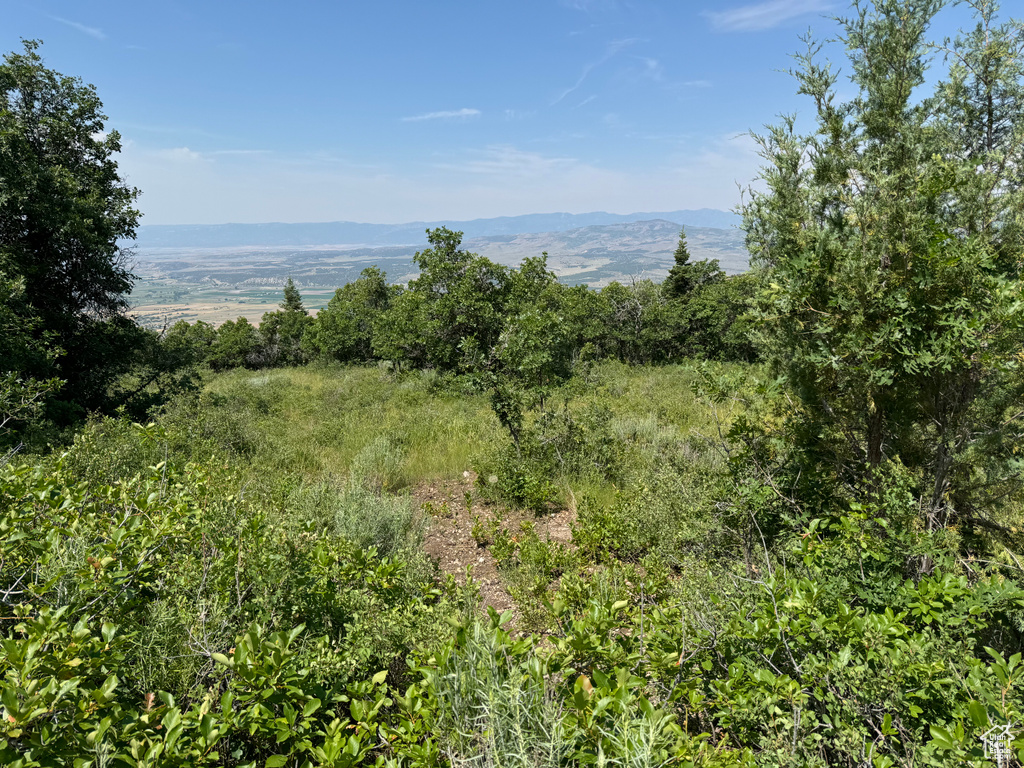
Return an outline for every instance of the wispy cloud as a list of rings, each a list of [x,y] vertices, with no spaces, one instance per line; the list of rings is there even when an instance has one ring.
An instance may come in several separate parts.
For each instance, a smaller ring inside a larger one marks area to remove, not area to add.
[[[513,176],[534,178],[544,176],[556,170],[575,165],[578,161],[574,158],[549,156],[525,151],[506,145],[494,145],[481,149],[467,151],[467,160],[454,163],[440,163],[435,166],[440,169],[473,174],[496,176]]]
[[[603,11],[612,10],[618,7],[618,0],[560,0],[559,4],[570,9],[587,13],[592,13],[598,11]]]
[[[167,148],[156,150],[153,154],[160,159],[167,162],[176,164],[204,162],[206,159],[202,153],[192,150],[187,147],[184,146],[180,147]]]
[[[96,27],[92,27],[75,21],[56,16],[49,16],[53,20],[59,22],[75,29],[82,33],[101,41],[107,39],[107,35],[100,29]]]
[[[665,78],[664,73],[664,68],[657,59],[646,57],[638,57],[644,64],[643,75],[649,78],[655,82],[664,82]]]
[[[751,4],[724,11],[705,11],[702,15],[709,19],[714,28],[721,31],[757,31],[772,28],[800,16],[810,13],[822,13],[834,7],[834,3],[829,0],[768,0],[764,2]]]
[[[604,114],[600,121],[607,127],[611,129],[618,130],[626,126],[626,124],[618,113],[612,112]]]
[[[481,111],[473,108],[463,108],[458,110],[443,111],[439,111],[400,118],[405,122],[411,122],[444,119],[458,119],[481,116]]]
[[[696,80],[683,81],[683,85],[688,87],[705,88],[710,88],[714,84],[710,81],[705,79],[698,79]]]
[[[607,62],[617,54],[634,43],[638,42],[638,38],[627,38],[629,39],[616,40],[609,43],[603,56],[597,60],[584,66],[582,73],[574,85],[564,90],[556,97],[552,103],[553,106],[559,103],[572,93],[582,86],[590,73],[596,68]]]
[[[274,155],[273,151],[266,149],[220,149],[197,151],[185,146],[161,148],[151,151],[154,157],[157,157],[164,161],[174,163],[206,163],[215,162],[215,158],[231,158],[236,157],[245,158]]]
[[[241,156],[262,155],[271,154],[272,151],[267,149],[231,149],[227,150],[216,150],[206,153],[207,154],[217,156]]]

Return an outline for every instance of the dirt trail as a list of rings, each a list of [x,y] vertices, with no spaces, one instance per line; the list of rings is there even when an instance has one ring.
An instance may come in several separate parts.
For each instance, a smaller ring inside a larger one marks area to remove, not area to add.
[[[460,584],[465,583],[467,566],[472,566],[471,575],[480,586],[483,605],[501,612],[514,608],[514,601],[504,585],[495,560],[488,548],[477,543],[471,534],[476,517],[489,522],[500,510],[504,527],[515,530],[525,520],[532,522],[539,537],[569,544],[571,540],[571,526],[574,516],[571,510],[563,510],[539,517],[531,513],[500,509],[478,498],[475,473],[466,471],[460,479],[419,485],[412,490],[412,496],[428,521],[424,541],[424,551],[437,561],[441,570],[454,576]]]

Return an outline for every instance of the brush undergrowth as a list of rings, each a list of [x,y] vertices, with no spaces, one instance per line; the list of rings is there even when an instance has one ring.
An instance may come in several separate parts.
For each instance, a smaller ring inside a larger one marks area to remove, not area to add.
[[[964,561],[958,531],[929,532],[919,527],[906,470],[892,465],[864,488],[851,488],[845,510],[793,508],[757,475],[777,449],[771,441],[742,441],[764,395],[737,383],[708,396],[709,371],[696,368],[633,369],[607,363],[549,397],[544,412],[531,415],[519,452],[500,430],[484,397],[420,373],[397,376],[374,368],[314,368],[218,374],[201,396],[176,402],[151,426],[112,418],[93,422],[65,453],[0,468],[0,591],[6,621],[0,665],[0,757],[6,765],[462,766],[679,765],[984,765],[978,734],[1020,718],[1024,595],[999,562]],[[422,520],[405,491],[419,483],[457,476],[473,461],[481,470],[481,494],[539,515],[496,515],[473,532],[496,558],[518,616],[478,615],[474,583],[459,588],[421,554]],[[551,542],[541,535],[543,517],[565,505],[575,510],[571,544]],[[710,372],[721,381],[753,373],[724,365]],[[538,502],[522,495],[525,482],[546,490]]]

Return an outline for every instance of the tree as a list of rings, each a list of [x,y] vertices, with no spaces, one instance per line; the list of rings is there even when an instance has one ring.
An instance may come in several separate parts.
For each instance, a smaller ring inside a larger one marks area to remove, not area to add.
[[[526,411],[538,405],[543,408],[545,400],[553,389],[567,380],[572,375],[573,353],[571,340],[567,334],[563,314],[563,293],[555,275],[547,269],[547,253],[539,257],[525,258],[519,269],[509,271],[509,299],[505,310],[502,330],[495,342],[487,351],[486,360],[477,374],[490,393],[492,408],[500,423],[508,430],[517,450],[521,448],[521,438]]]
[[[677,333],[675,352],[681,356],[721,360],[754,362],[757,358],[757,350],[748,337],[751,329],[751,323],[748,315],[756,289],[756,279],[750,272],[728,277],[724,276],[697,287],[683,299],[671,302],[677,305],[677,313],[670,320]]]
[[[611,354],[612,342],[607,332],[610,326],[611,307],[606,297],[599,291],[592,290],[585,284],[573,286],[560,286],[559,312],[563,320],[563,330],[574,359],[595,360]]]
[[[134,324],[123,318],[133,279],[129,266],[131,251],[120,244],[133,239],[140,214],[133,206],[139,191],[122,181],[114,157],[122,149],[117,131],[106,132],[101,103],[93,87],[45,68],[37,51],[39,43],[26,41],[24,52],[7,54],[0,65],[0,271],[23,286],[23,298],[12,306],[20,318],[32,325],[34,338],[62,351],[61,355],[28,362],[24,373],[41,378],[64,378],[63,395],[74,398],[75,410],[109,406],[108,383],[125,365],[125,346],[139,341]]]
[[[24,299],[24,282],[8,279],[0,272],[0,370],[0,448],[13,430],[13,425],[38,412],[46,395],[58,389],[62,383],[59,379],[38,380],[21,372],[41,368],[41,363],[56,354],[33,336],[31,320],[27,323],[18,311],[19,305]],[[0,462],[1,467],[7,457],[1,457]]]
[[[300,294],[290,276],[284,288],[283,300],[279,311],[263,314],[259,330],[263,341],[264,364],[269,366],[280,365],[296,365],[306,361],[302,346],[303,336],[312,321],[304,307]]]
[[[167,354],[176,359],[181,367],[196,367],[207,363],[213,346],[217,338],[217,330],[210,324],[201,320],[193,324],[180,320],[162,334],[160,341]]]
[[[421,273],[392,303],[378,326],[373,345],[380,356],[400,363],[407,362],[415,367],[431,367],[448,372],[463,373],[478,369],[482,359],[501,333],[504,308],[509,288],[509,276],[506,268],[460,248],[462,233],[441,228],[425,230],[431,247],[415,254],[414,259]]]
[[[677,247],[674,253],[674,265],[670,270],[664,284],[664,290],[668,299],[682,299],[694,291],[707,285],[721,281],[726,275],[721,271],[718,260],[702,260],[691,263],[684,229],[680,234]]]
[[[660,286],[645,278],[627,286],[615,281],[601,290],[601,297],[609,309],[607,335],[610,347],[622,361],[634,364],[644,364],[663,361],[670,355],[670,342],[677,334],[670,324],[670,309]]]
[[[238,367],[257,367],[259,360],[260,338],[259,333],[245,317],[240,317],[235,321],[226,321],[217,330],[216,339],[210,350],[209,363],[214,369],[221,370]]]
[[[374,329],[383,313],[387,311],[393,298],[399,293],[398,287],[388,285],[386,274],[376,267],[368,267],[361,272],[359,279],[338,289],[326,307],[318,313],[304,335],[303,344],[313,355],[342,362],[371,360],[374,356],[373,345]]]
[[[810,135],[798,135],[791,117],[760,137],[766,190],[754,193],[744,210],[750,251],[764,278],[759,307],[762,347],[799,401],[793,422],[805,479],[820,484],[823,475],[834,475],[840,493],[870,477],[885,462],[900,462],[913,474],[928,530],[952,523],[990,525],[994,503],[1020,479],[1015,457],[1024,428],[1018,406],[1024,390],[1016,360],[1020,347],[1022,294],[1019,273],[1024,205],[1020,175],[1024,160],[1024,101],[1021,97],[1021,28],[994,25],[995,4],[982,0],[973,4],[980,22],[975,33],[948,44],[952,68],[933,96],[921,99],[931,49],[925,35],[941,3],[930,0],[879,0],[874,6],[855,1],[852,17],[841,21],[858,96],[842,104],[835,95],[836,72],[816,60],[819,47],[810,42],[796,74],[800,91],[815,101],[817,126]]]

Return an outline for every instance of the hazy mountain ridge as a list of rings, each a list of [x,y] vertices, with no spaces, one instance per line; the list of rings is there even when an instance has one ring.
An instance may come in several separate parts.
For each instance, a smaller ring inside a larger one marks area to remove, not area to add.
[[[597,212],[578,214],[561,213],[539,214],[457,221],[413,222],[398,224],[379,224],[351,222],[231,224],[207,225],[144,225],[139,227],[137,245],[141,248],[207,248],[218,247],[343,245],[384,246],[416,245],[425,242],[424,229],[444,226],[463,232],[466,239],[528,233],[560,232],[592,226],[609,225],[661,219],[689,226],[725,229],[739,225],[740,217],[735,214],[715,209],[700,209],[669,212],[640,212],[628,214]]]

